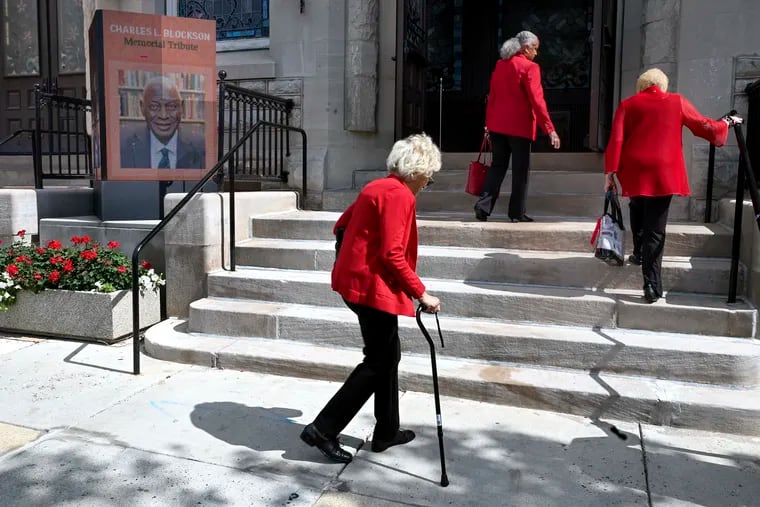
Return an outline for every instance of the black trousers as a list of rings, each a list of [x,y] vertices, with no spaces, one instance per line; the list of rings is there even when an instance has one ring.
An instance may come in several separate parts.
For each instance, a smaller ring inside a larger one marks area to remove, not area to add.
[[[528,185],[528,176],[530,165],[531,140],[525,138],[500,134],[492,132],[490,136],[493,149],[493,160],[488,173],[483,191],[475,206],[486,215],[490,215],[499,196],[501,186],[506,175],[510,160],[512,157],[512,188],[508,211],[508,217],[517,219],[526,214],[526,200]]]
[[[398,333],[398,316],[368,307],[347,302],[348,307],[357,314],[364,343],[364,359],[353,371],[341,387],[314,420],[314,425],[326,438],[335,438],[347,425],[374,393],[374,411],[376,422],[373,438],[390,439],[395,436],[399,429],[398,366],[400,359],[400,343]]]
[[[630,198],[629,204],[631,229],[633,237],[633,253],[642,259],[642,272],[644,285],[651,284],[656,293],[661,297],[663,291],[661,279],[661,269],[666,233],[666,226],[672,195],[652,197],[639,196]]]

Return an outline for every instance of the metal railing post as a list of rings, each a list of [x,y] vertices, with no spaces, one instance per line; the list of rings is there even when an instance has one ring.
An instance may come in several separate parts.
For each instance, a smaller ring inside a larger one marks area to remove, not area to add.
[[[33,160],[34,172],[35,188],[39,189],[43,189],[42,170],[42,158],[41,119],[41,88],[40,84],[34,84],[35,106],[35,127],[33,137]]]
[[[730,267],[728,303],[735,303],[737,290],[739,262],[741,243],[742,218],[743,212],[744,178],[744,174],[741,168],[741,161],[737,177],[736,198],[734,216],[732,244],[731,264]]]
[[[705,223],[710,223],[711,221],[713,190],[713,186],[715,163],[716,146],[710,142],[709,150],[708,165],[707,184],[704,220]]]

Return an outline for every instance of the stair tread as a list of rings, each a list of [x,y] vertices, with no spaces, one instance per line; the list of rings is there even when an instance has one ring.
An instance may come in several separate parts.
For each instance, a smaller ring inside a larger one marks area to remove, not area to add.
[[[584,259],[594,259],[593,254],[589,252],[546,250],[534,250],[481,247],[472,247],[420,245],[418,249],[419,256],[441,257],[452,256],[463,258],[480,259],[499,254],[517,256],[528,259],[542,259],[551,260],[571,258]],[[335,245],[334,240],[304,239],[251,238],[237,243],[237,248],[270,248],[299,250],[303,249],[325,251],[334,251]],[[663,256],[663,265],[679,265],[697,263],[704,265],[713,265],[717,267],[727,267],[730,263],[730,259],[717,257],[679,256],[667,256]],[[601,261],[596,261],[603,267]],[[613,266],[608,269],[618,269]]]
[[[467,332],[496,337],[510,336],[527,339],[599,344],[653,349],[682,351],[686,354],[703,353],[752,357],[760,359],[760,341],[741,338],[633,330],[616,328],[591,329],[587,327],[518,323],[494,320],[443,315],[439,319],[442,331],[451,332]],[[305,318],[321,321],[356,322],[355,314],[347,308],[318,306],[293,303],[276,303],[267,301],[213,297],[208,297],[193,302],[191,306],[194,310],[217,311],[232,313],[261,313],[275,316]],[[399,318],[399,327],[418,329],[415,319],[403,316]],[[431,316],[424,316],[426,326],[431,330],[435,329]]]
[[[471,213],[449,212],[417,212],[417,223],[418,227],[431,225],[452,227],[501,228],[508,228],[525,230],[578,231],[592,233],[597,221],[589,217],[545,216],[540,221],[530,223],[524,222],[515,223],[496,221],[480,222],[475,220]],[[325,221],[334,223],[340,216],[342,212],[334,211],[296,211],[278,212],[256,217],[256,220],[287,220],[310,221]],[[731,235],[731,230],[723,224],[717,223],[708,224],[693,222],[681,222],[675,221],[667,223],[667,232],[678,234],[696,234]]]
[[[453,377],[472,384],[488,384],[504,386],[516,386],[521,389],[547,390],[566,396],[583,393],[598,396],[647,400],[656,403],[669,402],[676,405],[688,404],[703,407],[719,407],[729,413],[736,411],[748,411],[760,416],[760,389],[756,387],[747,388],[716,386],[687,382],[646,378],[608,373],[590,373],[559,368],[539,367],[440,356],[437,360],[438,374],[443,389]],[[146,334],[146,345],[151,348],[158,346],[170,348],[176,352],[189,351],[200,351],[212,354],[235,356],[239,367],[241,357],[255,358],[255,363],[271,368],[281,361],[300,364],[298,373],[320,376],[337,367],[354,367],[363,357],[359,349],[341,348],[341,354],[335,354],[336,347],[316,345],[286,340],[249,337],[236,338],[177,331],[184,321],[169,319],[151,328]],[[430,376],[430,358],[423,354],[406,353],[399,366],[399,376],[412,375]]]
[[[566,287],[514,284],[495,282],[424,278],[422,279],[430,293],[441,292],[450,292],[486,295],[501,295],[510,294],[524,297],[565,298],[615,302],[633,305],[642,305],[650,307],[698,307],[729,311],[754,310],[752,306],[741,299],[730,305],[725,302],[725,297],[699,294],[666,292],[663,298],[651,305],[640,301],[640,290],[612,289],[603,289],[597,290]],[[209,273],[209,277],[241,279],[264,279],[281,281],[330,284],[331,273],[327,271],[310,271],[293,269],[267,268],[240,266],[236,272],[220,271]]]

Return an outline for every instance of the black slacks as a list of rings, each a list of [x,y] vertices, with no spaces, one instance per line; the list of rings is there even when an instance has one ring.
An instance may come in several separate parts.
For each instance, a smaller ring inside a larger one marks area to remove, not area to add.
[[[512,189],[509,203],[508,216],[515,219],[523,217],[526,211],[526,200],[528,184],[528,175],[530,167],[530,155],[532,141],[526,138],[505,135],[491,132],[490,136],[493,150],[493,160],[487,175],[483,191],[475,206],[486,215],[490,215],[499,196],[501,186],[505,177],[510,160],[512,157]]]
[[[633,237],[633,253],[641,258],[641,263],[644,285],[651,284],[658,296],[662,296],[661,268],[666,234],[666,226],[672,195],[653,197],[640,196],[631,198],[629,203],[631,230]]]
[[[376,422],[373,438],[390,440],[399,431],[398,372],[398,364],[400,360],[400,343],[398,333],[398,316],[372,308],[347,302],[348,307],[357,314],[364,343],[364,359],[353,371],[341,387],[314,420],[314,425],[326,438],[334,438],[343,430],[363,406],[370,396],[374,394],[374,411]]]

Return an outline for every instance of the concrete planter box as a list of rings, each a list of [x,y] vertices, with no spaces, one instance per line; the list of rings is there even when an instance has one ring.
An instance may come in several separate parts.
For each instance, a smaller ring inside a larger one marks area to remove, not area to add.
[[[0,329],[13,332],[112,343],[128,336],[132,331],[132,294],[130,290],[123,290],[110,293],[102,293],[59,290],[46,290],[36,294],[28,291],[22,291],[17,295],[17,299],[7,312],[0,312]],[[147,291],[141,296],[140,307],[140,327],[145,328],[160,321],[160,300],[158,292]]]

